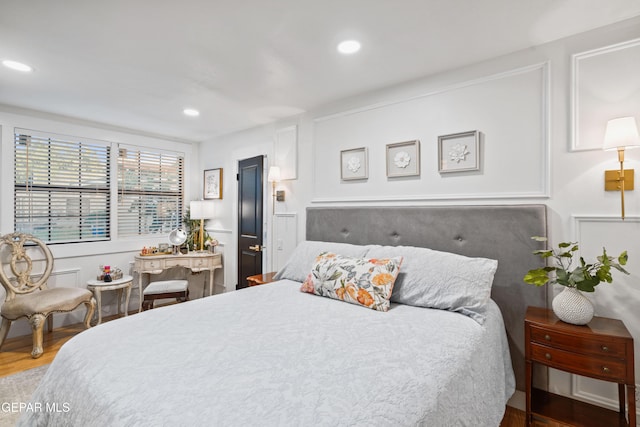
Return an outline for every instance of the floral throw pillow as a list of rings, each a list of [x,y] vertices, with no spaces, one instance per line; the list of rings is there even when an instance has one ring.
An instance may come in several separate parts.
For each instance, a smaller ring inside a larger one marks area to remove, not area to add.
[[[380,311],[388,311],[390,304],[389,300],[402,262],[402,257],[369,259],[348,257],[329,252],[323,252],[316,258],[310,274],[301,286],[301,291],[348,302]]]

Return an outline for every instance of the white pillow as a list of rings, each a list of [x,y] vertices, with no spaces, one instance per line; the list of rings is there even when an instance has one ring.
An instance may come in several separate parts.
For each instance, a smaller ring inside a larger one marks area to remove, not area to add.
[[[274,277],[274,280],[287,279],[299,282],[304,282],[312,268],[317,256],[324,252],[331,252],[342,255],[353,257],[364,257],[370,246],[355,245],[344,243],[313,241],[302,241],[294,250],[282,269],[280,269]]]
[[[391,301],[408,305],[449,310],[459,312],[472,318],[480,324],[484,323],[485,317],[484,312],[486,304],[490,297],[491,289],[498,262],[494,260],[483,258],[471,258],[456,254],[423,248],[404,246],[372,246],[367,254],[368,258],[403,256],[402,268],[394,286]]]

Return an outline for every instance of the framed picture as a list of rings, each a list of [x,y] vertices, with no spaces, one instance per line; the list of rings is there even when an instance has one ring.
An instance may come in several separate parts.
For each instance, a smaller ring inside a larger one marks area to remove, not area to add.
[[[222,189],[223,179],[223,168],[204,170],[203,199],[222,199],[223,197]]]
[[[476,171],[480,169],[480,131],[472,131],[440,136],[438,138],[438,160],[439,158],[438,171],[442,173],[472,171]]]
[[[341,175],[341,180],[345,181],[352,180],[363,180],[368,178],[368,152],[366,147],[344,150],[340,151]]]
[[[420,176],[420,148],[418,140],[404,142],[389,144],[386,145],[386,169],[387,177],[394,178],[392,177]]]

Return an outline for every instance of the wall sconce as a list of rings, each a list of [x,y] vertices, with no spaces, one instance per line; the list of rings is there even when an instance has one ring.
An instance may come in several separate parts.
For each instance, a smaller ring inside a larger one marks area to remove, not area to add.
[[[281,202],[285,201],[285,192],[282,190],[276,192],[276,182],[280,181],[280,168],[277,166],[271,166],[269,169],[268,176],[267,180],[272,183],[272,194],[274,199],[273,206],[273,214],[275,214],[275,201]]]
[[[190,201],[190,219],[195,220],[200,219],[199,244],[201,253],[204,249],[204,220],[209,219],[214,217],[214,203],[210,201],[200,200],[196,201]]]
[[[611,150],[616,149],[618,152],[618,159],[620,166],[620,170],[609,170],[605,171],[605,191],[621,191],[621,216],[624,221],[625,215],[624,194],[625,190],[629,191],[634,189],[634,169],[624,170],[624,153],[625,149],[640,147],[640,140],[635,118],[633,116],[613,119],[608,121],[606,128],[603,147],[604,150]]]

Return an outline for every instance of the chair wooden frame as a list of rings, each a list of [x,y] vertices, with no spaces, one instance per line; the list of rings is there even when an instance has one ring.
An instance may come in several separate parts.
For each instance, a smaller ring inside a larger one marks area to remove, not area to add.
[[[8,333],[12,322],[25,316],[32,327],[33,341],[32,357],[37,358],[42,355],[43,331],[44,322],[48,319],[48,329],[52,330],[52,319],[51,314],[55,312],[68,312],[76,309],[80,304],[84,304],[87,310],[84,321],[86,328],[91,328],[90,322],[96,306],[96,301],[89,290],[78,288],[47,288],[47,282],[53,269],[53,257],[49,249],[44,242],[31,235],[22,233],[12,233],[0,237],[0,257],[6,256],[5,247],[10,247],[11,257],[8,263],[11,270],[11,275],[7,275],[5,259],[0,260],[4,263],[0,269],[0,281],[6,292],[5,300],[0,309],[0,315],[2,322],[0,329],[0,349]],[[33,273],[33,260],[28,254],[39,249],[44,256],[45,266],[43,273]],[[59,304],[38,304],[38,298],[47,298],[48,295]],[[40,308],[34,311],[29,310],[31,306]]]

